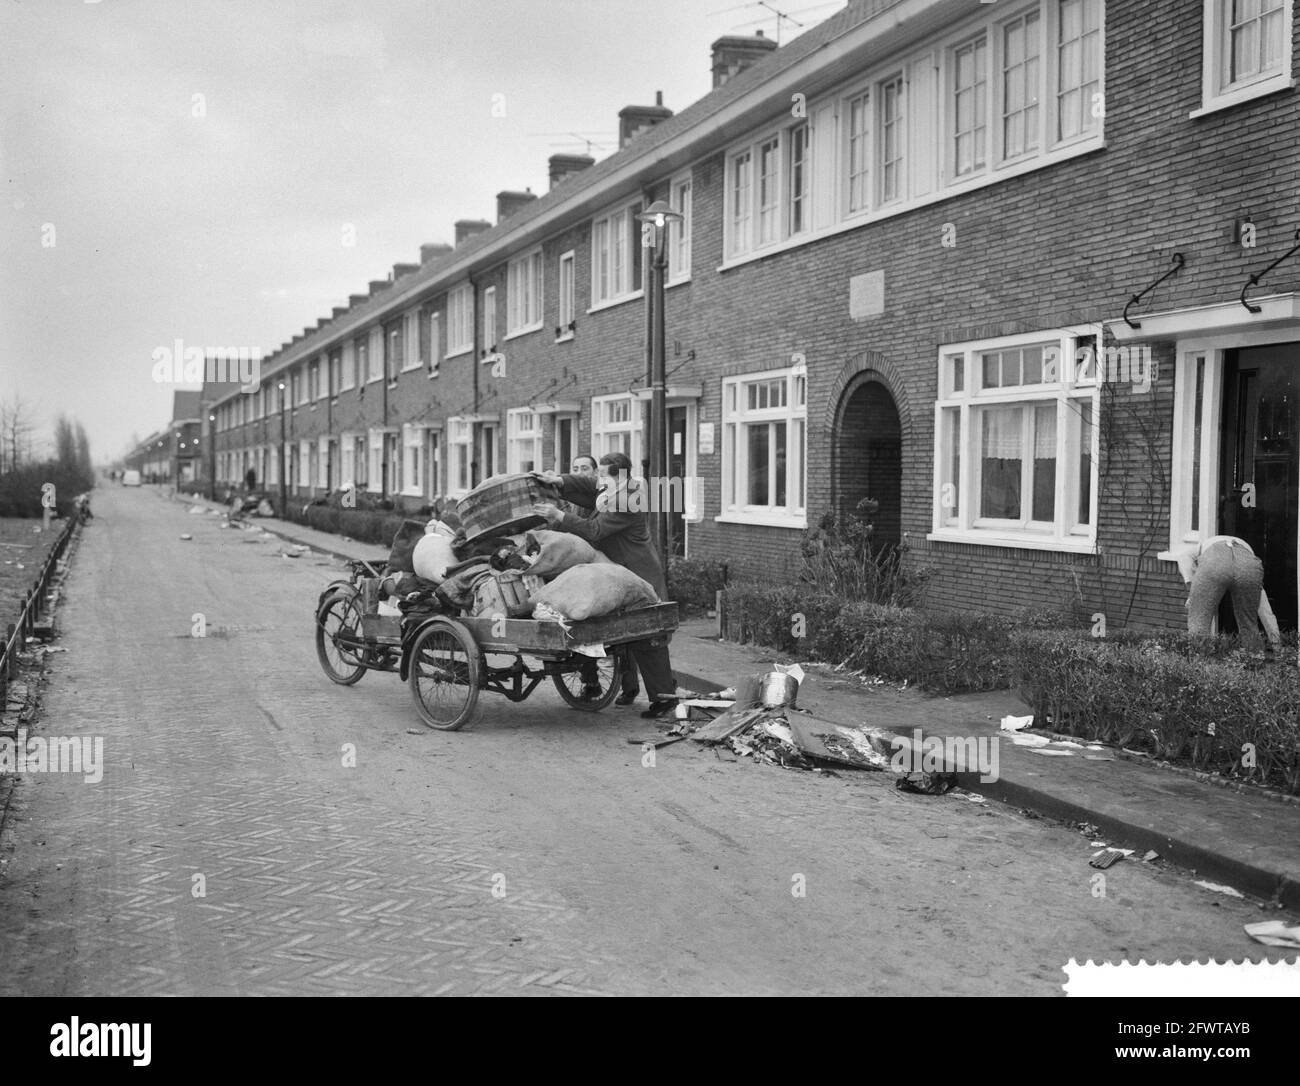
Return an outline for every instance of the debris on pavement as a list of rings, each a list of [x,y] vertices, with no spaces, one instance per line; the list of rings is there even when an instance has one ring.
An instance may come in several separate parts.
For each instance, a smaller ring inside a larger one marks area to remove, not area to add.
[[[956,775],[949,773],[911,772],[896,780],[895,785],[898,790],[910,794],[933,795],[944,795],[956,786]]]
[[[788,722],[795,742],[803,752],[813,757],[867,769],[884,769],[888,766],[892,747],[889,735],[877,729],[866,728],[856,729],[811,718],[789,717]]]
[[[1149,850],[1142,858],[1143,862],[1153,862],[1159,858],[1159,853],[1154,850]]]
[[[1300,926],[1288,926],[1284,921],[1267,921],[1244,925],[1245,933],[1256,941],[1269,946],[1289,948],[1300,948]]]
[[[1039,735],[1030,735],[1013,733],[1010,737],[1013,744],[1018,746],[1041,747],[1049,745],[1052,741],[1045,736]]]
[[[1074,756],[1074,752],[1069,750],[1049,749],[1042,747],[1031,747],[1030,752],[1036,754],[1048,756]]]
[[[179,538],[183,541],[190,541],[194,538],[191,534],[185,533],[187,534],[181,534]]]
[[[1007,715],[1002,718],[1000,724],[1000,730],[1015,732],[1032,727],[1034,719],[1033,715],[1018,717]]]
[[[1196,880],[1193,884],[1211,891],[1240,899],[1244,899],[1244,895],[1233,888],[1225,885],[1212,883],[1204,880]]]
[[[1094,855],[1090,860],[1088,865],[1101,870],[1105,870],[1112,866],[1120,860],[1124,858],[1124,854],[1122,850],[1108,848]]]

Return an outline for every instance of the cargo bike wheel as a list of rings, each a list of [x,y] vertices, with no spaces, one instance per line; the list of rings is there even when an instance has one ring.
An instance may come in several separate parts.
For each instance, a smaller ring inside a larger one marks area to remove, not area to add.
[[[477,704],[483,666],[481,652],[474,638],[464,626],[447,618],[436,618],[429,621],[416,636],[409,653],[408,680],[415,705],[423,722],[432,729],[457,731],[471,720]]]
[[[346,686],[354,685],[362,678],[367,669],[365,662],[366,651],[360,644],[362,637],[361,625],[362,611],[356,595],[345,591],[327,597],[317,611],[315,638],[318,657],[325,673],[332,682]]]
[[[599,711],[611,704],[620,687],[623,664],[620,652],[610,652],[607,656],[593,660],[595,671],[584,675],[579,664],[582,658],[575,653],[562,668],[552,672],[552,679],[561,697],[570,707],[583,711]],[[589,685],[589,679],[595,679]]]

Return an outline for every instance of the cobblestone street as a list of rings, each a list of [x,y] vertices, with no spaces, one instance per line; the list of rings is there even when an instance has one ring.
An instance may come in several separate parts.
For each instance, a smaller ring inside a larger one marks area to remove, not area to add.
[[[821,777],[726,761],[690,742],[661,749],[652,768],[628,740],[648,733],[631,709],[575,714],[547,687],[519,706],[485,694],[481,720],[461,733],[426,732],[396,676],[370,674],[354,689],[335,687],[322,676],[312,644],[312,606],[338,564],[317,555],[288,560],[274,537],[255,542],[148,490],[105,489],[79,547],[59,617],[66,652],[53,661],[38,734],[103,736],[105,767],[97,785],[71,774],[27,774],[16,787],[0,849],[6,874],[0,880],[0,995],[825,993],[1059,994],[1065,959],[1241,955],[1241,924],[1260,918],[1255,906],[1189,891],[1176,875],[1130,863],[1108,873],[1109,896],[1095,899],[1077,835],[995,805],[896,794],[887,773]],[[691,647],[678,637],[673,653],[686,668]],[[189,633],[201,613],[209,636]]]

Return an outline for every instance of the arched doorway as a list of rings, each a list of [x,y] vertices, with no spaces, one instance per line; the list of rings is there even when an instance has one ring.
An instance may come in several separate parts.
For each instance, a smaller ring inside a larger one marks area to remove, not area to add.
[[[896,547],[901,540],[902,488],[902,435],[899,411],[892,393],[877,375],[865,374],[850,384],[844,394],[833,438],[836,453],[833,486],[835,512],[842,518],[852,515],[863,498],[875,499],[880,505],[874,516],[874,540],[886,547]]]

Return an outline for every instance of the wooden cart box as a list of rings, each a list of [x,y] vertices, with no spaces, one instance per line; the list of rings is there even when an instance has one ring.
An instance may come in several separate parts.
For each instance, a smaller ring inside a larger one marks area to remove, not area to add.
[[[678,610],[676,602],[668,602],[574,623],[567,633],[559,623],[532,619],[496,620],[487,617],[458,619],[470,632],[484,652],[519,653],[542,657],[561,657],[567,655],[575,644],[599,644],[610,645],[646,639],[671,632],[678,627]]]

